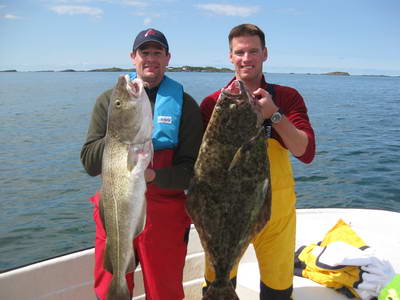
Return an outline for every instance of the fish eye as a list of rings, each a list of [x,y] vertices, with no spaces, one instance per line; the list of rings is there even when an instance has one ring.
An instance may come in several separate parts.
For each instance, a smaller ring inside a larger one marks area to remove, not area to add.
[[[118,98],[117,100],[116,98],[115,103],[116,108],[122,107],[121,106],[121,102]]]

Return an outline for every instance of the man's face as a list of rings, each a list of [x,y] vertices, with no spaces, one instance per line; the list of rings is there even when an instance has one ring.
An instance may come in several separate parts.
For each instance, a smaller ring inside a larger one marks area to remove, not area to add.
[[[267,49],[262,47],[260,39],[258,36],[253,36],[245,35],[247,36],[234,37],[231,42],[230,59],[235,67],[236,77],[246,82],[247,81],[258,80],[262,74],[262,66],[263,62],[267,59]]]
[[[164,75],[165,71],[170,59],[170,53],[167,54],[165,49],[159,44],[155,42],[148,42],[143,45],[138,49],[134,52],[131,53],[132,61],[136,68],[137,76],[146,82],[152,87],[157,86],[161,81]]]

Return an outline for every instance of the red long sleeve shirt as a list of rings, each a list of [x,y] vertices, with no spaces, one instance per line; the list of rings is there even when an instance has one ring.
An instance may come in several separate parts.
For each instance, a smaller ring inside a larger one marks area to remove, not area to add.
[[[305,163],[311,163],[315,155],[315,135],[308,117],[306,107],[303,99],[299,92],[293,88],[274,84],[273,87],[274,90],[273,101],[280,109],[286,117],[296,128],[305,132],[308,137],[308,142],[306,150],[303,155],[296,158]],[[204,124],[205,129],[210,119],[218,98],[222,90],[218,90],[205,98],[200,104],[200,108]],[[278,133],[272,128],[272,132],[271,137],[277,140],[283,147],[287,148]],[[263,76],[261,86],[263,89],[268,90],[268,85]],[[232,81],[237,78],[233,78],[227,85],[228,87]]]

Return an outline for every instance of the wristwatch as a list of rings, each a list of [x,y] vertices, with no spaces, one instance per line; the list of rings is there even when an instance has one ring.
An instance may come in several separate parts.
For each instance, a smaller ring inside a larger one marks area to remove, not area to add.
[[[280,109],[278,111],[273,114],[272,115],[270,118],[271,122],[275,124],[280,122],[282,120],[283,116],[283,114]]]

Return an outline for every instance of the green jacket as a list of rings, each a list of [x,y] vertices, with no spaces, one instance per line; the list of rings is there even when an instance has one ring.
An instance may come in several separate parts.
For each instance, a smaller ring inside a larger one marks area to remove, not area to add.
[[[203,124],[199,106],[189,94],[184,93],[183,105],[179,133],[179,143],[174,152],[173,163],[172,167],[155,170],[156,174],[156,178],[152,183],[162,188],[173,189],[187,189],[190,181],[193,175],[193,167],[197,157],[203,134]],[[86,139],[80,154],[81,161],[87,173],[91,176],[96,176],[101,174],[102,162],[102,157],[105,143],[104,138],[106,134],[108,109],[112,92],[112,88],[101,94],[97,99],[94,106]],[[147,91],[153,110],[158,87],[145,91]]]

